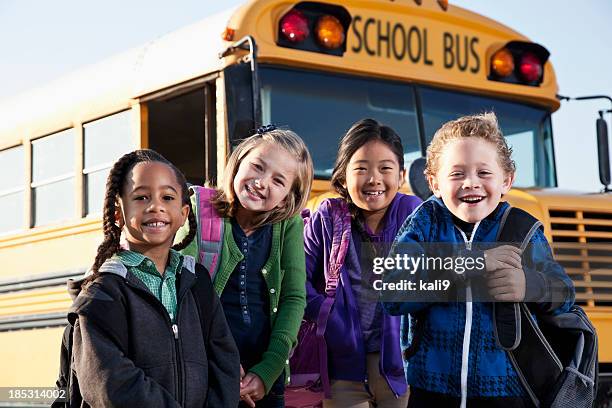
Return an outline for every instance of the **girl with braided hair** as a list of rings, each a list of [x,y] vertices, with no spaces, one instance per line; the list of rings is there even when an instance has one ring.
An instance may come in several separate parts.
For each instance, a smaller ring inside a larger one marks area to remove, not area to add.
[[[239,396],[239,359],[236,347],[208,273],[193,257],[178,253],[194,236],[196,223],[192,210],[185,176],[171,163],[153,150],[138,150],[122,156],[111,169],[107,181],[103,215],[104,240],[98,249],[91,275],[87,278],[70,311],[69,318],[74,319],[73,350],[73,364],[84,406],[161,406],[168,407],[237,406]],[[188,218],[190,229],[187,237],[179,244],[172,246],[175,234]],[[119,244],[123,232],[127,244]]]

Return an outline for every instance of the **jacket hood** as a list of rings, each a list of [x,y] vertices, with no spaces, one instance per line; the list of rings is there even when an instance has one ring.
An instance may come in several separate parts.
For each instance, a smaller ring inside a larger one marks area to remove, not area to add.
[[[124,265],[119,259],[109,258],[99,268],[99,274],[114,274],[120,276],[125,279],[128,271],[125,265]],[[88,277],[93,274],[93,270],[90,267],[84,276],[78,279],[69,279],[67,282],[67,286],[68,292],[72,300],[74,301],[80,292],[83,284]],[[182,268],[194,274],[195,274],[195,258],[189,255],[183,255],[183,261]]]

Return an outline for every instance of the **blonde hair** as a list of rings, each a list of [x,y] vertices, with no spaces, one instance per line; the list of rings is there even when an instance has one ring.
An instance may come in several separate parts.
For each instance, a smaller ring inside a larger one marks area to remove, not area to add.
[[[439,160],[445,146],[452,141],[463,138],[472,137],[480,138],[493,144],[496,148],[499,164],[506,174],[513,174],[516,169],[515,163],[512,159],[512,148],[509,147],[500,129],[495,113],[491,112],[487,112],[475,115],[464,116],[452,121],[446,122],[441,128],[437,130],[432,140],[427,149],[426,167],[424,173],[429,178],[435,176],[440,167]]]
[[[263,143],[267,143],[281,147],[294,157],[297,163],[297,170],[296,175],[284,205],[257,216],[253,223],[253,229],[266,224],[271,224],[288,219],[301,211],[305,206],[309,196],[314,175],[313,164],[310,154],[304,142],[295,132],[285,129],[274,129],[260,134],[256,134],[245,139],[238,145],[232,153],[225,168],[223,182],[218,188],[218,194],[210,201],[222,217],[233,217],[240,205],[233,187],[233,182],[241,162],[251,151]]]

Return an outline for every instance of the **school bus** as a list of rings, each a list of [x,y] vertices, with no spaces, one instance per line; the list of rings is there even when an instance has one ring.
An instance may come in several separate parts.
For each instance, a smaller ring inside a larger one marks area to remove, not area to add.
[[[407,163],[422,156],[436,129],[444,122],[464,114],[493,110],[497,113],[502,129],[513,148],[518,170],[516,184],[507,199],[542,220],[556,255],[576,284],[578,302],[583,305],[599,330],[601,374],[612,373],[612,197],[608,194],[581,194],[557,189],[551,116],[560,106],[556,77],[547,49],[504,25],[441,0],[355,0],[337,1],[253,0],[237,8],[220,13],[0,104],[0,210],[0,360],[5,368],[0,374],[0,386],[51,386],[56,378],[61,335],[70,301],[65,289],[65,280],[82,275],[91,264],[101,237],[101,209],[105,178],[113,161],[125,152],[138,148],[154,148],[180,167],[190,183],[220,182],[228,154],[236,143],[261,124],[273,123],[290,127],[303,137],[313,154],[316,179],[312,193],[314,198],[330,190],[329,180],[340,137],[355,120],[370,116],[394,128],[402,136]]]

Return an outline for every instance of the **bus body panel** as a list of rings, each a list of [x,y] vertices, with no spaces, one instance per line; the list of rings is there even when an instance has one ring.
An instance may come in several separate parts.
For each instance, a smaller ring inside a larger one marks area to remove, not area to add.
[[[320,2],[345,6],[353,19],[347,35],[347,50],[343,57],[278,47],[276,37],[280,18],[297,3],[280,0],[253,0],[239,8],[212,16],[178,31],[0,104],[0,151],[21,144],[31,149],[31,140],[68,128],[77,128],[77,136],[82,135],[83,124],[127,109],[131,110],[130,148],[150,147],[151,103],[200,81],[214,81],[216,174],[220,182],[230,147],[223,68],[243,61],[246,51],[239,51],[220,60],[218,54],[235,41],[247,35],[254,38],[258,47],[257,62],[314,71],[389,80],[490,96],[552,111],[558,109],[556,77],[551,62],[545,64],[543,83],[538,87],[496,82],[487,79],[491,54],[509,41],[529,41],[526,37],[497,22],[451,5],[443,12],[434,0],[425,0],[420,7],[413,0]],[[45,227],[26,228],[18,233],[0,236],[0,342],[3,346],[0,359],[7,369],[0,373],[0,386],[52,386],[57,375],[63,317],[70,303],[64,284],[52,280],[81,276],[93,261],[97,247],[102,238],[100,214],[82,218],[83,179],[74,191],[77,204],[74,219]],[[541,220],[555,252],[572,251],[568,258],[560,258],[576,285],[580,304],[584,305],[600,334],[600,362],[612,363],[612,297],[609,293],[612,271],[592,259],[611,256],[591,247],[612,242],[612,200],[609,194],[580,194],[552,189],[513,189],[506,197],[511,204],[524,209]],[[314,181],[309,207],[314,208],[326,197],[331,196],[329,180]],[[232,41],[223,41],[220,35],[226,27],[236,30]],[[30,172],[32,153],[26,153],[26,166]],[[32,192],[28,184],[24,193],[29,198]],[[27,198],[25,214],[32,211]]]

